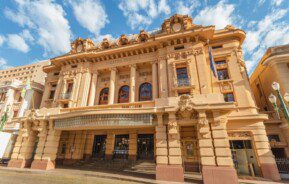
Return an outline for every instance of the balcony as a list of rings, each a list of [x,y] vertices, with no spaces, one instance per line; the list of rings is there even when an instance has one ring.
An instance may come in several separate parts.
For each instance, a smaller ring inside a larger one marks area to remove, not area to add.
[[[83,107],[65,108],[61,109],[62,114],[63,113],[68,112],[80,111],[87,110],[98,110],[115,109],[124,109],[141,108],[148,108],[156,106],[154,101],[140,101],[142,102],[125,103],[111,104],[101,105],[97,105],[89,107]]]
[[[71,93],[62,93],[60,96],[60,100],[70,100],[71,96]]]
[[[183,79],[178,79],[177,82],[178,87],[183,87],[186,86],[184,87],[189,86],[192,85],[190,83],[190,79],[188,78],[181,78]]]

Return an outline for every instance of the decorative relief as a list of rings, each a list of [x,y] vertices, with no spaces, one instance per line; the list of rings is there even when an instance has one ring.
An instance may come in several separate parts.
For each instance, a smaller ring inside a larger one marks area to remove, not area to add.
[[[179,109],[177,113],[177,119],[197,119],[198,117],[198,112],[193,109],[194,104],[193,103],[190,95],[182,95],[181,94],[179,104],[178,102]]]
[[[176,60],[183,59],[187,59],[187,57],[193,54],[193,51],[186,51],[182,52],[179,52],[171,53],[167,55],[167,58],[174,58]]]
[[[249,132],[228,132],[228,136],[232,138],[250,138],[251,137],[251,133]]]
[[[143,30],[141,30],[139,35],[138,38],[140,42],[144,42],[148,40],[149,38],[149,34]]]
[[[221,93],[226,93],[234,91],[233,90],[233,85],[232,81],[224,81],[220,83]]]
[[[101,78],[101,82],[106,82],[110,81],[110,77],[105,77],[107,78]]]
[[[122,79],[126,79],[130,78],[130,75],[128,74],[124,75],[119,75],[119,78]]]
[[[192,52],[194,56],[195,54],[195,56],[198,55],[203,54],[203,50],[200,46],[200,48],[194,48]]]
[[[144,77],[151,76],[152,74],[152,72],[151,71],[148,71],[144,72],[139,72],[139,76]]]
[[[192,27],[192,18],[187,15],[183,15],[175,14],[169,19],[167,19],[163,22],[162,27],[162,31],[165,32],[170,33],[174,32],[178,32],[182,30],[186,30]]]

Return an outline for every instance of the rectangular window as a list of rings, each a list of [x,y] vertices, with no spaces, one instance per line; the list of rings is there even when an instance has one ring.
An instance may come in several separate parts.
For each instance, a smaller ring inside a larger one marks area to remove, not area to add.
[[[179,50],[184,49],[184,45],[182,45],[174,47],[174,50]]]
[[[211,49],[218,49],[223,47],[223,45],[216,45],[211,47],[213,48]]]
[[[221,60],[219,61],[215,61],[216,66],[217,65],[221,65],[226,64],[226,61],[225,60]]]
[[[16,109],[13,113],[13,118],[17,117],[18,115],[18,111]]]
[[[50,92],[49,99],[54,99],[55,94],[55,90],[51,90]]]
[[[63,108],[68,108],[69,107],[68,103],[64,103],[66,104],[63,104]]]
[[[183,68],[177,68],[176,70],[177,74],[178,86],[189,86],[190,84],[188,76],[187,69],[186,67],[181,67]]]
[[[233,93],[227,93],[222,95],[224,95],[224,98],[225,102],[234,102],[235,101]]]
[[[268,135],[269,142],[273,141],[280,142],[280,138],[279,135],[275,134],[273,135]]]
[[[229,79],[229,77],[228,70],[226,69],[220,69],[222,70],[217,70],[218,78],[220,80],[225,80]]]
[[[67,94],[70,94],[72,92],[73,88],[73,83],[68,83]]]

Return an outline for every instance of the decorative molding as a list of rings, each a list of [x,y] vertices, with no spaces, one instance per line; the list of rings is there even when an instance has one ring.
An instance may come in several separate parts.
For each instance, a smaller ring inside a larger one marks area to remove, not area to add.
[[[228,132],[228,137],[231,138],[251,138],[251,133],[248,131],[244,131],[242,132]]]
[[[203,54],[203,48],[199,47],[200,48],[193,48],[192,53],[194,53],[192,54],[196,56],[202,54]]]

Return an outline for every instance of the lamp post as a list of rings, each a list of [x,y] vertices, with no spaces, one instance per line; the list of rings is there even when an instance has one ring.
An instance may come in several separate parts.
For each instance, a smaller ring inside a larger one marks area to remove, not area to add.
[[[279,111],[282,111],[287,121],[289,122],[289,107],[287,107],[284,101],[280,92],[280,87],[279,83],[275,82],[273,82],[272,87],[274,91],[276,91],[278,98],[280,102],[280,107],[277,106],[277,100],[276,96],[271,93],[269,96],[269,100],[273,105],[274,109],[276,112],[279,118],[280,118],[279,113]],[[289,94],[287,93],[285,93],[284,98],[287,103],[289,103]]]

